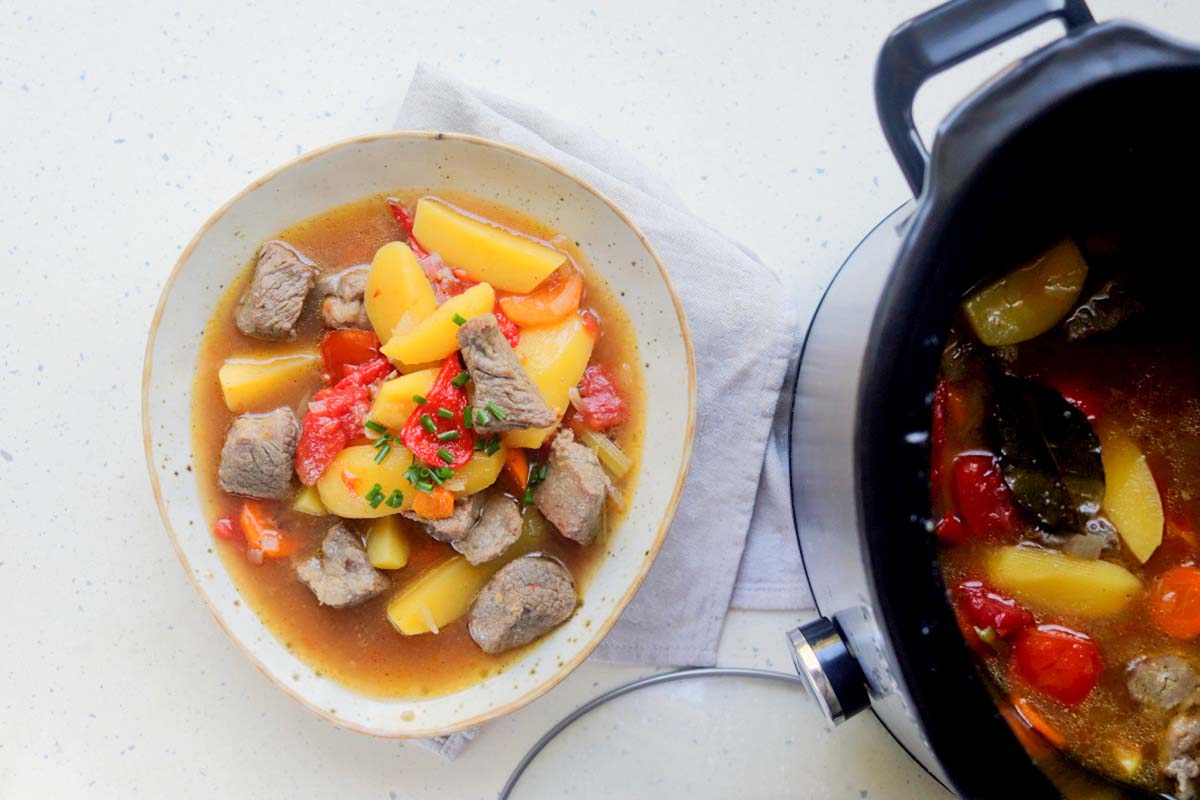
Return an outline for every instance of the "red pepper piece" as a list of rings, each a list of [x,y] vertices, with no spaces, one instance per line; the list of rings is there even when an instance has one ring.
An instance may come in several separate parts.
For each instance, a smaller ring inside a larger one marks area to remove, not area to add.
[[[500,330],[511,346],[515,348],[519,343],[519,326],[506,316],[498,305],[494,308],[493,313],[497,321]]]
[[[403,203],[396,198],[388,197],[386,201],[388,207],[397,223],[405,233],[410,247],[419,260],[427,256],[428,252],[417,241],[412,233],[415,220],[413,215]]]
[[[453,380],[463,369],[457,352],[446,358],[427,395],[425,404],[417,406],[406,422],[401,433],[401,441],[416,457],[435,467],[447,466],[457,468],[467,463],[474,456],[475,431],[464,426],[463,411],[467,408],[468,400],[466,389],[453,385]],[[438,434],[445,434],[453,431],[459,435],[448,441],[438,440]],[[452,412],[452,418],[446,419],[437,413],[439,408],[444,408]],[[429,431],[421,422],[426,419],[433,424],[433,432]],[[444,451],[451,456],[449,461],[441,457],[439,451]]]
[[[325,373],[333,383],[338,382],[356,367],[381,356],[379,350],[381,343],[372,331],[349,328],[330,331],[324,334],[320,348],[324,366]]]
[[[594,430],[606,430],[624,422],[628,419],[629,411],[619,391],[615,377],[607,367],[600,365],[593,365],[586,368],[582,379],[580,393],[583,401],[581,413],[585,423]]]
[[[1004,637],[1015,632],[1034,625],[1035,620],[1031,612],[1018,604],[1012,599],[998,593],[991,587],[980,581],[966,581],[959,585],[956,594],[956,599],[962,607],[967,618],[975,627],[982,629],[993,628],[999,637]]]
[[[1058,625],[1042,625],[1035,628],[1028,628],[1020,632],[1014,642],[1011,665],[1016,675],[1044,694],[1067,705],[1075,705],[1086,699],[1098,682],[1104,665],[1098,646],[1084,634]]]
[[[380,357],[359,365],[333,386],[318,391],[313,397],[301,426],[301,435],[296,454],[296,473],[304,485],[314,485],[337,454],[362,432],[362,427],[371,406],[371,396],[368,387],[391,372],[392,368],[386,358]]]
[[[970,537],[991,537],[1009,534],[1017,530],[1018,514],[1008,486],[1004,482],[993,455],[967,455],[958,457],[954,464],[954,495],[958,511]]]

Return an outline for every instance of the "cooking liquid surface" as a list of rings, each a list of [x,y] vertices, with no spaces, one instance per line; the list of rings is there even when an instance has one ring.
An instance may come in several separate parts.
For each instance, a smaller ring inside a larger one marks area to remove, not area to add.
[[[1154,323],[1152,310],[1141,320],[1098,341],[1070,342],[1061,337],[1042,338],[1020,345],[1015,372],[1048,384],[1067,378],[1108,399],[1104,418],[1128,433],[1141,447],[1156,478],[1165,509],[1197,525],[1200,490],[1200,375],[1196,368],[1200,354],[1189,339],[1167,325]],[[1095,619],[1037,613],[1039,622],[1060,624],[1087,634],[1099,646],[1105,665],[1098,685],[1080,705],[1069,707],[1030,691],[1009,673],[1006,658],[985,658],[981,664],[1005,695],[1025,697],[1065,738],[1065,748],[1088,767],[1127,779],[1114,760],[1114,745],[1126,745],[1144,755],[1142,765],[1129,782],[1158,791],[1169,790],[1158,771],[1157,747],[1164,728],[1174,712],[1144,707],[1132,699],[1126,686],[1126,665],[1139,656],[1178,652],[1194,663],[1200,660],[1200,643],[1169,638],[1150,622],[1145,592],[1117,615]],[[1103,556],[1136,574],[1148,590],[1165,570],[1196,559],[1195,545],[1168,535],[1146,564],[1139,564],[1124,546]],[[942,575],[948,588],[967,580],[986,580],[979,565],[995,544],[973,541],[941,548]],[[990,449],[981,425],[961,432],[947,425],[946,452],[950,461],[957,452]],[[971,403],[983,407],[984,383],[977,376],[958,383]],[[935,497],[935,519],[946,509],[945,499]],[[1046,746],[1035,738],[1033,750]]]
[[[259,566],[247,560],[241,545],[213,538],[213,544],[246,602],[280,641],[317,672],[365,695],[415,699],[452,693],[498,673],[539,643],[496,655],[485,654],[469,636],[465,616],[449,624],[436,635],[403,636],[392,627],[385,614],[390,597],[429,568],[455,555],[450,546],[428,538],[416,523],[400,518],[412,548],[407,566],[390,572],[391,589],[353,609],[320,607],[311,591],[297,579],[290,559],[267,559]],[[305,220],[275,236],[291,244],[328,274],[370,262],[377,248],[400,237],[384,198],[397,197],[411,208],[419,197],[432,195],[512,229],[542,239],[569,254],[585,275],[584,307],[593,308],[603,323],[590,363],[607,365],[619,378],[631,418],[616,430],[616,442],[636,462],[633,470],[616,484],[628,502],[634,495],[644,420],[640,359],[632,326],[613,293],[595,277],[578,245],[526,215],[460,192],[405,191],[370,196]],[[236,518],[242,500],[220,491],[216,478],[224,433],[235,416],[226,406],[216,374],[225,358],[290,354],[304,350],[316,353],[323,332],[315,290],[310,294],[295,340],[273,343],[244,337],[233,323],[233,311],[254,270],[252,262],[226,290],[203,335],[193,389],[192,432],[197,477],[209,524],[226,515]],[[550,555],[562,560],[574,576],[582,601],[576,614],[588,615],[586,587],[612,536],[619,535],[620,516],[606,503],[607,528],[592,545],[585,548],[554,534]],[[297,558],[313,553],[337,517],[313,517],[291,510],[291,500],[277,503],[266,501],[280,528],[301,543]],[[269,408],[287,405],[302,419],[307,401],[323,384],[317,374],[288,386]],[[348,521],[353,528],[365,533],[368,521]],[[517,488],[503,484],[499,484],[515,495]]]

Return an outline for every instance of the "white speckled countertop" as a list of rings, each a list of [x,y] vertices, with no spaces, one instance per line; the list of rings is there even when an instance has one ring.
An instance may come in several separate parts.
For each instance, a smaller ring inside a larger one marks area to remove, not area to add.
[[[805,307],[860,237],[908,194],[875,122],[870,82],[878,43],[895,24],[928,6],[927,0],[694,4],[690,0],[440,5],[217,0],[176,10],[166,4],[7,1],[0,5],[0,263],[9,290],[0,298],[0,369],[6,384],[0,403],[0,493],[5,509],[0,579],[5,638],[0,664],[0,797],[255,797],[492,798],[518,758],[559,717],[602,690],[654,670],[588,663],[539,702],[491,726],[453,766],[416,747],[340,731],[293,703],[254,670],[218,628],[190,587],[159,523],[142,460],[139,391],[145,335],[162,282],[185,242],[212,211],[261,172],[321,143],[389,127],[417,61],[435,63],[476,84],[536,103],[618,141],[660,170],[697,212],[753,248],[785,274]],[[713,687],[635,695],[592,719],[580,734],[607,744],[623,780],[615,784],[579,753],[549,751],[514,797],[717,796],[736,785],[744,797],[832,798],[933,798],[945,795],[867,715],[832,733],[794,689]],[[726,628],[720,663],[791,670],[781,634],[804,614],[734,612]],[[1200,16],[1186,0],[1094,0],[1097,17],[1127,15],[1193,40],[1200,39]],[[1049,33],[1039,31],[931,84],[918,102],[918,119],[933,120],[980,77]],[[664,764],[703,764],[701,786],[664,779]],[[710,734],[661,736],[665,719]],[[629,756],[652,746],[655,758]]]

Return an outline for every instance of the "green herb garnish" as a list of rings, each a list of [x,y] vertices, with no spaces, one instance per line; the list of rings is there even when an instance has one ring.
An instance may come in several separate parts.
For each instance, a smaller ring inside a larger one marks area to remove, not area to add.
[[[375,463],[380,464],[386,459],[392,449],[391,444],[384,440],[384,445],[380,447],[378,452],[374,459]]]
[[[459,314],[455,313],[451,319],[456,325],[461,326],[467,322],[467,320]]]
[[[470,379],[470,374],[466,371],[461,371],[451,382],[456,388],[462,388]]]
[[[438,457],[448,464],[452,464],[455,460],[453,455],[445,448],[440,448],[437,452]]]
[[[423,405],[427,402],[426,398],[418,394],[414,394],[412,397],[413,401],[418,405]]]
[[[443,407],[439,407],[436,412],[438,416],[444,419],[449,420],[453,419],[454,413],[450,409]]]
[[[502,421],[506,420],[508,415],[493,402],[489,401],[485,406],[486,410],[492,414],[496,419]]]
[[[436,435],[436,438],[441,442],[453,441],[461,437],[460,431],[454,430],[450,430],[448,431],[442,432]]]
[[[399,508],[403,503],[403,493],[398,489],[396,489],[388,496],[385,502],[390,508]]]
[[[382,434],[387,433],[387,428],[383,425],[373,420],[369,419],[364,422],[364,426],[370,430]]]
[[[436,426],[429,414],[423,414],[419,421],[421,425],[428,433],[432,434],[436,432]]]

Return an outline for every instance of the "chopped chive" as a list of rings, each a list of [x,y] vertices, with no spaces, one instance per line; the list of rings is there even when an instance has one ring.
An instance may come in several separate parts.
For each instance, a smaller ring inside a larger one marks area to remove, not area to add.
[[[419,394],[415,394],[411,397],[415,403],[419,405],[423,405],[427,402],[426,398]]]
[[[382,434],[387,432],[387,428],[374,420],[369,419],[364,422],[364,426],[370,430]]]
[[[398,489],[396,489],[388,496],[385,502],[390,508],[399,508],[403,502],[403,493]]]
[[[376,483],[365,498],[372,508],[377,508],[384,500],[381,484]]]
[[[436,438],[442,442],[453,441],[461,437],[460,431],[454,430],[450,430],[437,434]]]
[[[490,415],[485,411],[476,409],[475,414],[476,426],[485,426],[490,420]]]
[[[496,406],[494,402],[489,401],[485,406],[486,410],[492,414],[496,419],[502,421],[506,420],[508,415],[503,410]]]
[[[467,320],[459,314],[455,312],[451,319],[456,325],[461,326],[467,322]]]
[[[379,464],[383,462],[390,453],[392,448],[390,444],[385,441],[384,445],[380,447],[378,452],[374,459],[375,463]]]
[[[424,477],[437,486],[443,485],[445,481],[437,472],[430,470],[425,470]]]
[[[463,418],[463,424],[466,429],[472,429],[474,426],[474,418],[471,408],[464,409]]]
[[[548,463],[542,463],[535,467],[533,479],[538,483],[544,481],[548,473]]]
[[[533,492],[533,488],[526,488],[524,495],[524,504],[528,506],[532,504],[534,500]]]
[[[451,410],[444,407],[439,407],[436,412],[438,415],[440,417],[448,420],[453,419],[454,414]]]
[[[454,463],[454,457],[448,450],[444,448],[440,448],[437,452],[438,457],[448,464]]]
[[[423,414],[420,418],[420,424],[427,432],[432,434],[436,432],[436,427],[432,419],[429,414]]]
[[[449,467],[439,467],[432,471],[434,473],[441,479],[446,480],[453,478],[455,473],[453,469]]]
[[[500,446],[498,442],[492,441],[485,447],[484,452],[487,456],[491,456],[495,454],[499,450]]]
[[[470,374],[466,371],[461,371],[451,382],[456,388],[462,388],[470,379]]]
[[[474,445],[474,450],[477,452],[483,452],[485,445],[485,441],[481,438],[476,438]]]
[[[434,487],[432,483],[425,481],[419,481],[415,484],[415,488],[420,491],[426,493],[432,492]]]
[[[372,446],[376,448],[382,447],[383,445],[387,444],[391,441],[391,437],[386,434],[376,439]]]

